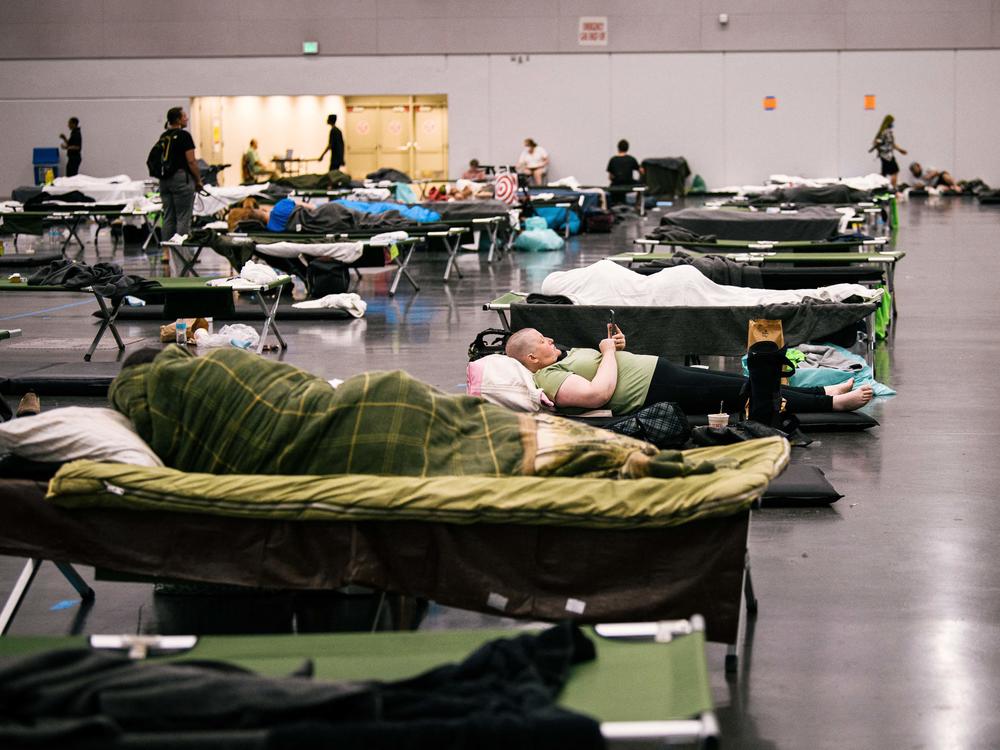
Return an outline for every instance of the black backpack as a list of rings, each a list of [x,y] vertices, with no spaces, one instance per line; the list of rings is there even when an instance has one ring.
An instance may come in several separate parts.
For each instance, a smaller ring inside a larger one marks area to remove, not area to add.
[[[468,357],[471,362],[491,354],[504,354],[506,343],[512,332],[508,330],[491,328],[480,332],[469,346],[468,351]]]
[[[146,163],[149,176],[154,178],[163,179],[169,178],[176,170],[172,165],[171,145],[173,140],[173,134],[171,130],[166,130],[161,135],[151,149],[147,157]]]

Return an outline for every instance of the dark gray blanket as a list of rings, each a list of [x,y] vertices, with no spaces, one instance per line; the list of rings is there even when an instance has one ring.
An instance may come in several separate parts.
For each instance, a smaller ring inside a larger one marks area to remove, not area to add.
[[[840,215],[835,209],[825,206],[807,206],[794,213],[776,213],[754,212],[740,210],[687,208],[662,216],[660,224],[679,226],[701,235],[714,235],[719,239],[757,241],[785,241],[802,240],[819,241],[832,239],[837,233]]]
[[[655,260],[642,265],[638,271],[648,273],[655,272],[661,269],[683,265],[691,265],[714,282],[724,285],[753,288],[764,288],[760,266],[734,260],[726,256],[714,255],[702,255],[696,256],[678,251],[671,259]]]
[[[750,205],[763,205],[783,203],[810,204],[849,204],[872,200],[872,192],[853,189],[845,185],[837,184],[818,187],[793,187],[781,188],[771,192],[752,197],[750,201]]]
[[[796,305],[786,304],[746,307],[659,307],[615,306],[615,321],[627,336],[629,350],[636,353],[675,357],[689,354],[739,356],[746,353],[748,320],[753,318],[782,319],[785,341],[790,346],[809,341],[822,341],[824,337],[862,320],[876,309],[877,303],[836,303],[807,301]],[[601,306],[525,304],[512,304],[510,309],[511,329],[536,328],[562,345],[570,347],[595,347],[606,329],[609,308]]]
[[[508,212],[510,207],[500,201],[494,200],[470,200],[468,201],[430,201],[419,204],[424,208],[439,213],[443,220],[459,220],[490,217],[504,215]]]
[[[345,232],[356,230],[389,230],[411,227],[414,223],[396,211],[388,211],[378,214],[371,214],[353,210],[335,202],[329,202],[314,209],[302,207],[296,208],[292,214],[285,231],[294,233],[301,232],[319,234]]]

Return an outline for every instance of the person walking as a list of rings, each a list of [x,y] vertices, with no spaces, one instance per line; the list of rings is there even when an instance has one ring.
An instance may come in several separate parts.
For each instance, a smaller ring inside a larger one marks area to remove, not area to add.
[[[70,133],[68,137],[64,134],[59,134],[62,141],[62,147],[66,152],[67,159],[66,170],[66,176],[76,176],[79,172],[80,166],[82,159],[82,136],[79,124],[79,119],[75,117],[71,117],[68,121],[68,126]]]
[[[176,234],[187,235],[190,231],[195,193],[204,188],[195,154],[195,145],[192,137],[186,129],[189,117],[182,107],[175,107],[168,110],[166,128],[160,139],[163,144],[162,169],[159,186],[163,209],[162,239],[170,239]]]
[[[327,123],[330,127],[328,140],[328,144],[317,160],[321,161],[328,151],[330,154],[330,159],[329,172],[336,171],[345,164],[344,157],[345,146],[342,131],[336,126],[337,118],[336,114],[330,114],[327,119]]]
[[[894,140],[894,117],[889,113],[883,120],[868,152],[876,151],[881,161],[881,174],[889,179],[894,190],[896,190],[899,170],[894,154],[895,150],[904,155],[908,152],[896,144]]]

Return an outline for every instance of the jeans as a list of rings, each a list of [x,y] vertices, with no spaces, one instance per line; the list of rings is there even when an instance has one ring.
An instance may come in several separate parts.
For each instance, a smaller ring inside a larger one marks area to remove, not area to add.
[[[168,178],[160,180],[160,194],[163,207],[162,237],[165,241],[177,234],[185,235],[190,233],[195,193],[195,184],[193,179],[185,170],[178,170]]]

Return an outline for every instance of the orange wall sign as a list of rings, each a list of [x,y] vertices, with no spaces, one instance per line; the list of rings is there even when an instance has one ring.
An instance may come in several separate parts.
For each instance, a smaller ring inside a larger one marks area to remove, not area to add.
[[[764,97],[763,102],[763,106],[765,110],[771,111],[776,109],[777,105],[777,100],[775,96],[769,95]]]
[[[864,97],[864,110],[875,110],[876,106],[876,98],[874,94],[865,94]]]

